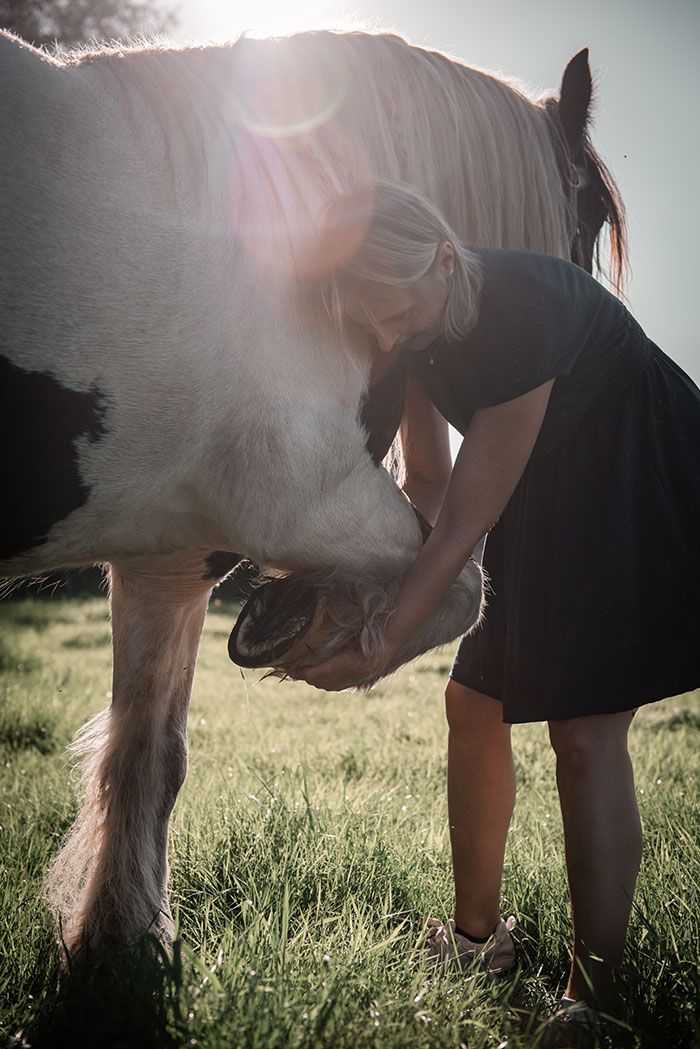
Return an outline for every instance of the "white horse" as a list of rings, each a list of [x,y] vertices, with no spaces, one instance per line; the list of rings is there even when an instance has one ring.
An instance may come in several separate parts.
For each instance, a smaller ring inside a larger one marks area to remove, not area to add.
[[[568,67],[560,101],[532,101],[506,83],[390,36],[320,33],[213,48],[108,50],[52,58],[0,33],[0,224],[0,368],[8,402],[1,412],[11,446],[2,480],[8,511],[0,540],[1,572],[13,577],[99,562],[110,563],[114,673],[111,706],[81,730],[85,774],[83,807],[48,875],[47,890],[69,952],[133,942],[148,928],[167,940],[173,930],[166,892],[168,819],[186,771],[186,717],[199,640],[212,586],[244,555],[273,571],[294,573],[303,595],[306,570],[322,566],[336,606],[350,610],[333,643],[377,644],[388,609],[421,542],[421,530],[405,497],[369,453],[362,415],[370,378],[373,349],[364,341],[342,345],[327,318],[312,308],[308,280],[324,270],[312,231],[327,196],[378,176],[412,182],[437,201],[461,235],[480,245],[530,248],[573,257],[589,265],[602,220],[609,220],[620,258],[623,227],[616,191],[584,133],[591,85],[586,52]],[[480,613],[481,576],[470,563],[432,618],[401,654],[402,662],[467,630]]]

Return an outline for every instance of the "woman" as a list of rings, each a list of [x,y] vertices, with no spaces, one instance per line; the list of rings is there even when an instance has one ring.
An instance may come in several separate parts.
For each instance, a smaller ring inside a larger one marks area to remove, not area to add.
[[[516,791],[509,730],[512,723],[547,720],[556,759],[575,941],[565,1007],[615,1009],[615,971],[621,960],[643,842],[626,736],[637,706],[700,686],[700,390],[645,335],[623,305],[585,272],[570,262],[528,252],[465,250],[432,203],[408,186],[384,182],[334,201],[328,220],[336,240],[351,242],[353,231],[366,224],[359,248],[341,263],[327,291],[333,314],[366,328],[384,354],[399,346],[409,355],[411,379],[402,436],[409,496],[435,526],[404,582],[377,663],[381,666],[433,609],[483,536],[488,533],[484,565],[490,587],[484,623],[461,641],[446,693],[449,729],[448,792],[456,896],[453,920],[437,926],[427,945],[435,958],[483,956],[489,968],[504,971],[515,959],[509,927],[500,917],[499,898],[505,843]],[[361,682],[367,667],[359,652],[351,651],[296,674],[318,688],[339,689]],[[450,471],[445,419],[463,433],[462,447]]]

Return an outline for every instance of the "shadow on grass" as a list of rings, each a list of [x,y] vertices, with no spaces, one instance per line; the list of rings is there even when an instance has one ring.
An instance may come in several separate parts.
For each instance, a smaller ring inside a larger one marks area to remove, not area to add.
[[[191,997],[191,971],[177,941],[171,956],[154,937],[145,937],[136,947],[97,958],[91,957],[61,975],[54,994],[43,998],[22,1033],[23,1042],[34,1049],[138,1049],[175,1049],[187,1044],[188,1010],[186,999]]]
[[[178,1049],[197,1044],[224,1049],[368,1049],[373,1046],[389,1049],[455,1049],[459,1045],[474,1049],[603,1049],[692,1049],[696,1044],[686,1018],[662,1031],[651,1016],[638,1016],[642,1024],[608,1023],[598,1037],[590,1038],[585,1032],[550,1027],[544,1022],[554,1009],[551,974],[528,975],[533,967],[526,957],[516,974],[493,983],[478,970],[422,976],[405,965],[406,935],[396,939],[395,951],[375,962],[381,969],[396,963],[404,974],[390,996],[373,999],[382,976],[371,964],[359,975],[351,968],[326,972],[315,982],[305,983],[305,1001],[286,1001],[290,988],[286,979],[277,988],[267,985],[276,979],[272,972],[238,971],[234,993],[224,993],[216,975],[178,939],[169,953],[153,937],[145,937],[136,948],[85,961],[78,969],[62,974],[44,994],[18,1040],[0,1038],[1,1049],[160,1049]],[[206,1017],[196,1016],[199,1004],[212,1022],[205,1034]],[[207,984],[213,998],[200,998]],[[381,1015],[381,1031],[371,1023]],[[43,974],[35,973],[39,985]]]

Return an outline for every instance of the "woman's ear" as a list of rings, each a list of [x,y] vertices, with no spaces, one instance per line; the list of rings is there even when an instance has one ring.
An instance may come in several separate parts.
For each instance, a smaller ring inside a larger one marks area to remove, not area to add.
[[[454,269],[455,256],[453,245],[448,241],[442,241],[439,245],[436,259],[438,272],[445,277],[451,276]]]

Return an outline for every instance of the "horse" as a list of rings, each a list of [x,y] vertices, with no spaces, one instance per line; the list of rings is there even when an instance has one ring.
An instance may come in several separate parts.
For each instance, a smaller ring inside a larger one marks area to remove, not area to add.
[[[624,214],[615,183],[593,150],[587,131],[591,78],[586,50],[568,64],[559,98],[533,99],[503,80],[385,34],[316,32],[202,48],[125,47],[49,55],[0,33],[0,215],[4,232],[0,269],[1,365],[8,404],[3,409],[6,513],[0,548],[0,574],[12,578],[96,563],[109,565],[113,658],[112,705],[85,725],[74,744],[83,759],[82,808],[46,875],[46,897],[61,923],[63,949],[68,958],[135,942],[148,930],[168,943],[174,932],[168,900],[167,824],[187,768],[187,711],[200,636],[212,588],[244,557],[294,582],[277,608],[275,631],[298,640],[322,601],[332,596],[339,624],[322,655],[345,643],[379,644],[388,612],[423,538],[415,513],[380,460],[392,435],[366,430],[372,391],[380,384],[370,338],[359,332],[341,339],[312,294],[328,264],[318,253],[317,218],[330,196],[381,176],[411,182],[436,201],[459,234],[475,245],[532,249],[570,257],[591,268],[596,237],[607,221],[619,276],[624,256]],[[400,654],[400,662],[460,635],[478,619],[482,603],[482,574],[471,561],[425,627]]]

